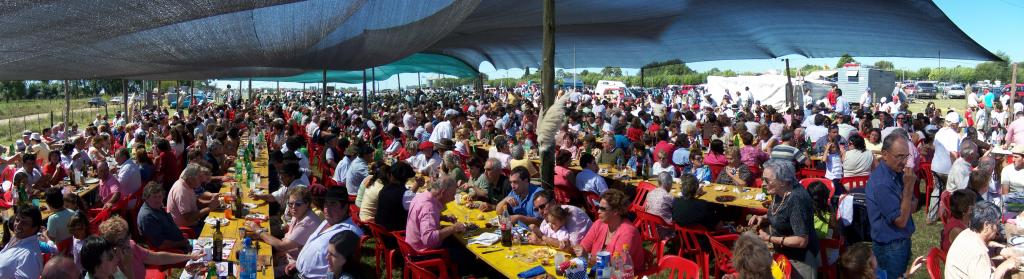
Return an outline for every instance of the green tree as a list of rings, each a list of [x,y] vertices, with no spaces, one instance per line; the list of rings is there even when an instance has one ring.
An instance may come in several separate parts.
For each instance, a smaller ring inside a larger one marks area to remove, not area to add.
[[[839,60],[836,65],[836,68],[842,68],[844,64],[851,63],[855,63],[856,61],[853,57],[846,53],[844,53],[839,59]]]
[[[823,70],[824,68],[823,66],[819,65],[812,64],[808,64],[799,68],[799,71],[804,74],[806,74],[814,71]]]
[[[880,69],[886,70],[890,70],[894,69],[894,65],[892,62],[885,60],[881,60],[874,63],[874,67]]]
[[[602,75],[604,76],[617,77],[621,77],[622,75],[622,71],[620,67],[614,67],[608,66],[604,68],[603,68],[601,72]]]

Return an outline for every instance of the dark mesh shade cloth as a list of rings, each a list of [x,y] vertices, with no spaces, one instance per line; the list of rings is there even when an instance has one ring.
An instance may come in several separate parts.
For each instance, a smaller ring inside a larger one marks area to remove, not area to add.
[[[385,65],[417,53],[445,54],[477,68],[485,60],[497,68],[536,67],[540,62],[542,1],[506,0],[321,0],[299,1],[277,0],[101,0],[4,0],[0,2],[0,80],[125,78],[140,79],[191,79],[245,77],[289,77],[327,70],[350,71]],[[677,58],[687,62],[735,59],[772,58],[792,54],[808,57],[834,57],[847,53],[859,57],[938,57],[954,59],[991,60],[999,59],[957,28],[933,2],[924,0],[789,0],[767,1],[731,0],[557,0],[556,67],[637,67],[651,62]]]

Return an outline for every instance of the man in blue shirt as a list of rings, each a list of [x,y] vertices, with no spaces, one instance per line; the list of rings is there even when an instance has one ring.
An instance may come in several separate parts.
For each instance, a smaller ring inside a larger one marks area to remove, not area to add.
[[[519,226],[526,227],[530,224],[535,224],[539,225],[543,219],[538,212],[534,211],[534,203],[535,195],[543,189],[538,186],[530,184],[530,175],[527,168],[521,166],[512,169],[509,179],[509,183],[512,189],[506,198],[499,202],[496,208],[499,210],[508,210],[510,220],[517,223]]]
[[[913,187],[903,187],[909,185],[906,180],[912,181],[916,179],[913,175],[905,172],[906,161],[909,155],[908,140],[901,128],[888,135],[883,141],[882,152],[882,162],[870,175],[866,190],[866,204],[871,230],[871,236],[874,243],[873,251],[877,261],[879,270],[885,271],[889,278],[897,278],[903,274],[910,258],[911,248],[911,235],[916,231],[911,215],[916,207]]]

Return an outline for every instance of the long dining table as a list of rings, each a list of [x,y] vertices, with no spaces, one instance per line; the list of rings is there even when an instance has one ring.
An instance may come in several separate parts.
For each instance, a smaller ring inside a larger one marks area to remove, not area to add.
[[[261,228],[269,230],[270,226],[269,217],[269,204],[264,201],[254,200],[249,197],[249,193],[256,191],[265,193],[268,189],[268,154],[266,149],[262,149],[253,162],[253,171],[260,176],[259,184],[255,188],[233,181],[224,183],[220,190],[220,198],[227,196],[233,196],[233,191],[236,187],[240,187],[242,204],[248,208],[247,216],[240,216],[236,214],[230,219],[225,218],[225,210],[211,211],[207,217],[207,221],[213,218],[227,222],[221,224],[220,230],[226,245],[228,241],[234,241],[233,247],[226,260],[236,263],[235,273],[239,271],[237,254],[243,247],[243,235],[244,225],[247,220],[261,219],[256,217],[262,217],[262,221],[257,222]],[[270,279],[275,278],[271,245],[264,242],[254,235],[251,235],[254,245],[258,245],[258,267],[257,278],[262,278]],[[204,221],[205,223],[199,239],[211,238],[215,230],[213,222]],[[253,232],[244,232],[245,235]]]

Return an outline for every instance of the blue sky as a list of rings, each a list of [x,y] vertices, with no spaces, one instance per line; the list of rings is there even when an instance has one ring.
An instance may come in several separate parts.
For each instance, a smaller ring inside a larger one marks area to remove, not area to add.
[[[968,35],[981,45],[992,52],[1003,51],[1015,61],[1024,60],[1024,32],[1020,31],[1024,26],[1024,0],[933,0],[944,13]],[[703,71],[716,67],[723,70],[730,69],[740,72],[748,71],[755,72],[763,72],[773,69],[779,70],[785,67],[781,57],[777,59],[739,60],[688,63],[688,66],[697,71]],[[891,60],[898,69],[916,69],[924,67],[950,67],[958,65],[973,67],[979,61],[941,59],[881,58],[854,58],[861,62],[869,64],[879,60]],[[791,67],[796,68],[807,64],[828,65],[835,65],[837,58],[807,58],[799,56],[786,56],[790,59]],[[479,70],[493,78],[510,77],[520,77],[523,73],[523,69],[496,70],[486,61]],[[397,77],[393,77],[378,83],[378,88],[397,88]],[[415,83],[416,74],[401,74],[403,87]],[[253,88],[274,88],[276,83],[253,81]],[[302,84],[292,83],[281,83],[281,88],[301,88]],[[217,81],[218,87],[224,88],[228,83],[237,86],[237,81]],[[624,69],[625,74],[636,75],[637,69]],[[436,77],[436,74],[422,74],[423,82],[429,77]],[[357,86],[349,84],[330,84],[344,87]],[[600,69],[589,69],[593,71]]]

